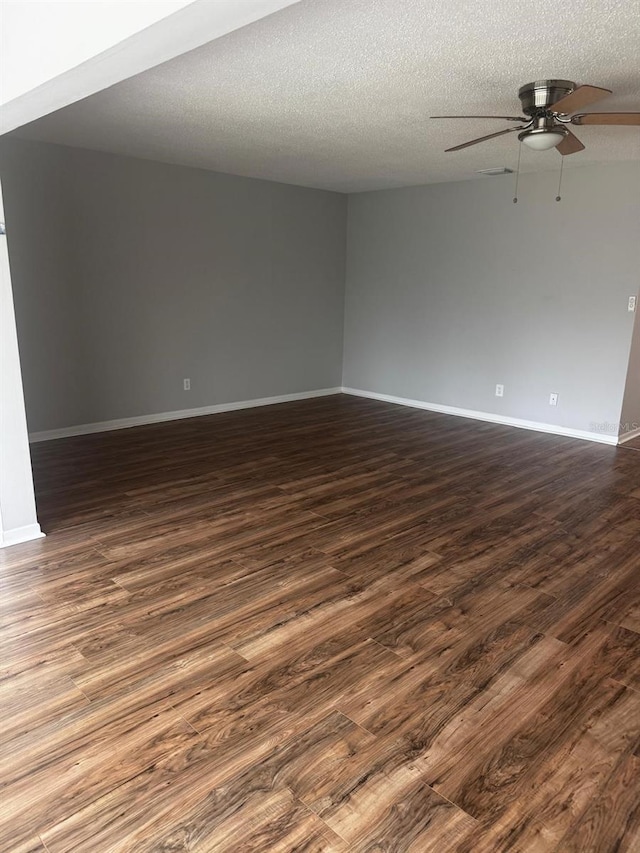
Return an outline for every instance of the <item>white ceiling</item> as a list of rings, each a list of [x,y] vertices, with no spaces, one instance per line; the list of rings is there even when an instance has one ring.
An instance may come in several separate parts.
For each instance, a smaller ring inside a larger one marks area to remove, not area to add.
[[[516,133],[455,153],[444,154],[444,148],[510,126],[505,123],[484,120],[428,121],[429,114],[520,114],[517,87],[532,80],[555,77],[611,88],[615,94],[585,111],[640,110],[640,4],[632,0],[385,0],[305,0],[19,129],[20,136],[167,162],[346,192],[478,177],[475,170],[498,166],[515,167],[519,147]],[[588,149],[564,159],[566,167],[640,158],[640,129],[586,127],[575,130]],[[522,168],[526,171],[557,169],[561,158],[556,151],[533,152],[523,146]]]

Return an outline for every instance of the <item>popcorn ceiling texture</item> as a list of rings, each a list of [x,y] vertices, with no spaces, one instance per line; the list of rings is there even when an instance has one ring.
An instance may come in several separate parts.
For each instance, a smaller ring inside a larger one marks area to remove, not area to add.
[[[515,167],[519,146],[516,133],[455,153],[445,154],[443,149],[509,126],[496,120],[428,121],[431,114],[519,114],[518,86],[536,79],[557,77],[614,89],[614,94],[586,111],[640,110],[640,4],[624,0],[474,0],[304,0],[297,4],[15,131],[18,136],[231,173],[345,192],[472,178],[478,169],[500,166]],[[575,130],[588,149],[565,159],[565,168],[611,161],[636,160],[640,155],[639,128],[581,127]],[[558,152],[534,152],[522,147],[522,171],[558,170]]]

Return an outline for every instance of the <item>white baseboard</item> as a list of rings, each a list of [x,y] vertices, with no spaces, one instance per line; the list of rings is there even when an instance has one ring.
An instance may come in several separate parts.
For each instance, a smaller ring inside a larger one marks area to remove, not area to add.
[[[618,437],[618,444],[623,444],[635,438],[640,436],[640,428],[631,431],[623,434]]]
[[[541,432],[596,442],[615,446],[618,442],[617,436],[572,429],[556,425],[504,416],[497,414],[459,408],[357,389],[343,387],[342,392],[347,394],[440,413]]]
[[[450,406],[347,387],[335,387],[256,399],[218,404],[210,406],[112,420],[31,433],[29,438],[32,443],[170,421],[320,397],[342,393],[445,414],[573,438],[611,445],[622,444],[640,435],[640,429],[618,436],[573,429],[561,426]],[[37,538],[35,534],[16,541],[26,541],[31,538]],[[5,532],[5,544],[16,544],[8,541]]]
[[[45,535],[41,530],[40,526],[38,523],[2,531],[0,542],[0,547],[8,547],[14,545],[45,537]]]
[[[204,407],[152,414],[80,425],[38,432],[30,433],[29,438],[31,443],[101,432],[123,429],[138,426],[208,415],[307,399],[327,396],[341,393],[341,387],[335,387],[249,400],[218,404]]]

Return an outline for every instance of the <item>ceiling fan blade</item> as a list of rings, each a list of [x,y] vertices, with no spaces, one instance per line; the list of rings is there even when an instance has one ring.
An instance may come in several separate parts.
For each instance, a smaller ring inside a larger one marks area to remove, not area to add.
[[[482,116],[475,115],[471,116],[430,116],[431,119],[495,119],[518,122],[527,122],[528,120],[524,117],[502,116]]]
[[[587,105],[603,98],[607,95],[611,94],[611,90],[587,85],[583,85],[578,87],[569,94],[552,104],[550,108],[553,112],[563,113],[565,114],[573,112]]]
[[[626,112],[624,113],[600,113],[582,114],[574,115],[571,119],[572,124],[580,125],[601,125],[636,126],[640,125],[640,112]]]
[[[484,141],[498,137],[505,134],[525,129],[524,127],[520,126],[519,127],[511,128],[487,135],[470,141],[445,150],[445,153],[450,152],[457,151],[474,145]]]
[[[556,147],[560,154],[567,155],[579,152],[585,148],[583,144],[570,130],[566,129],[566,134],[564,138]]]

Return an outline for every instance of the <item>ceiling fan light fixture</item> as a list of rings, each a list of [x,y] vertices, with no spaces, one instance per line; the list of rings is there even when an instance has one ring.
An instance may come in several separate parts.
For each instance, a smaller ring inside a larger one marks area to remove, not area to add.
[[[583,113],[571,114],[610,94],[612,90],[586,85],[579,85],[567,80],[552,79],[532,82],[520,88],[518,93],[524,115],[520,117],[488,115],[478,116],[434,116],[430,118],[465,119],[477,118],[502,120],[520,124],[445,149],[445,153],[461,151],[475,145],[518,131],[518,139],[533,150],[544,151],[555,147],[563,157],[583,151],[585,146],[565,125],[579,125],[640,126],[640,112],[608,113]]]
[[[535,128],[525,131],[518,135],[519,140],[533,150],[541,151],[548,150],[555,147],[562,142],[566,135],[566,131],[561,128],[548,129],[543,127],[541,128]]]

